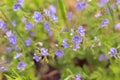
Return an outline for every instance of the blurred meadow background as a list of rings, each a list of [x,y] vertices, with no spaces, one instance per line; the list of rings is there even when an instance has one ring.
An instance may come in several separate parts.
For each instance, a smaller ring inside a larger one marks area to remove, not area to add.
[[[120,80],[120,0],[0,0],[0,80]]]

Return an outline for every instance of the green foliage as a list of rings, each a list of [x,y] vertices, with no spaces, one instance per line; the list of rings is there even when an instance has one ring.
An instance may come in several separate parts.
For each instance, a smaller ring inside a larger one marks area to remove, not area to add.
[[[102,7],[98,6],[98,1],[94,0],[89,1],[85,0],[88,5],[88,7],[83,10],[76,10],[75,6],[78,2],[71,0],[72,1],[74,6],[72,6],[73,10],[71,8],[71,4],[70,3],[66,1],[71,1],[69,0],[23,0],[25,1],[20,11],[13,11],[13,5],[18,1],[16,0],[1,0],[0,5],[0,20],[4,20],[7,25],[7,31],[12,29],[13,34],[16,35],[17,39],[17,43],[16,47],[20,48],[19,49],[18,51],[14,50],[15,45],[11,47],[13,51],[9,52],[6,50],[2,52],[1,47],[10,46],[8,42],[8,37],[5,35],[6,31],[4,33],[1,29],[0,36],[0,55],[1,57],[0,68],[2,64],[6,66],[8,66],[8,68],[5,72],[1,71],[3,75],[4,76],[5,76],[7,80],[37,80],[45,75],[47,75],[47,70],[51,69],[52,68],[48,66],[51,66],[58,70],[60,75],[60,80],[74,80],[77,74],[81,74],[81,80],[120,80],[120,76],[119,78],[120,72],[120,38],[120,29],[116,30],[115,27],[116,24],[119,23],[119,9],[120,5],[117,5],[115,1],[114,0],[110,0],[107,4]],[[80,44],[80,48],[76,51],[73,50],[74,44],[72,41],[72,37],[75,35],[79,35],[76,31],[80,25],[84,26],[85,30],[85,36],[81,36],[82,40],[84,41]],[[44,9],[46,9],[52,4],[56,6],[57,13],[56,16],[58,16],[58,23],[53,22],[48,18],[50,17],[44,15]],[[44,47],[48,49],[49,51],[49,55],[47,56],[41,56],[40,54],[40,64],[39,61],[37,65],[33,59],[33,57],[34,53],[39,54],[42,47]],[[29,31],[25,30],[25,22],[22,22],[23,17],[24,17],[28,20],[26,22],[30,22],[34,24],[34,26],[31,31],[35,33],[34,37],[30,36]],[[32,18],[33,14],[36,11],[40,11],[44,18],[40,23],[36,23]],[[50,24],[50,27],[53,32],[53,36],[48,36],[49,33],[44,29],[44,23],[47,22]],[[24,61],[27,63],[25,70],[19,70],[17,69],[18,63]],[[110,50],[111,47],[115,47],[118,51],[116,56],[112,57],[108,54]],[[55,51],[57,50],[60,49],[64,51],[64,55],[60,58],[56,57],[55,55]],[[109,22],[108,26],[102,27],[101,28],[101,23],[105,18],[109,19]],[[63,40],[65,38],[67,38],[69,46],[67,49],[62,46]],[[25,41],[28,37],[32,37],[32,39],[31,46],[26,46]],[[72,12],[72,19],[71,21],[67,20],[67,14],[71,9]],[[106,60],[100,61],[99,58],[101,54],[105,54],[108,59]],[[21,51],[22,55],[19,59],[13,59],[16,54],[16,53],[20,53]],[[10,23],[14,20],[16,22],[17,26],[15,27]],[[97,18],[94,16],[98,13],[102,14],[103,15]],[[74,31],[75,31],[73,35],[70,34],[70,30],[73,29],[74,27]],[[40,47],[37,43],[42,42],[44,46]],[[112,9],[110,5],[114,4],[115,8]],[[96,37],[97,35],[98,40],[94,40],[95,35]],[[105,12],[108,8],[109,12]],[[40,67],[38,68],[40,69],[36,69],[36,66]],[[42,66],[47,64],[47,67]],[[99,42],[101,42],[101,44],[99,47]]]

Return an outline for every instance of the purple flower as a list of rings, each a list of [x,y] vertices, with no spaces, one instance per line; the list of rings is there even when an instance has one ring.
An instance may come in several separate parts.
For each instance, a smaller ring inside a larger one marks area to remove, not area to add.
[[[120,29],[120,23],[119,23],[115,25],[116,30],[117,29]]]
[[[26,46],[30,46],[31,42],[31,38],[28,38],[25,40]]]
[[[100,7],[104,6],[106,4],[108,4],[106,3],[110,0],[99,0],[99,3],[98,3]]]
[[[73,50],[75,51],[80,48],[79,44],[80,45],[79,43],[74,43],[74,47]]]
[[[0,27],[1,29],[4,25],[5,24],[3,20],[0,20]]]
[[[86,8],[87,6],[87,4],[83,1],[77,4],[76,5],[76,9],[78,10],[82,10]]]
[[[17,68],[23,70],[24,70],[27,64],[26,62],[19,62]]]
[[[64,54],[65,53],[61,50],[57,50],[55,53],[55,55],[59,58],[63,56]]]
[[[46,9],[44,9],[44,11],[45,15],[50,16],[50,10]]]
[[[11,47],[7,47],[7,51],[10,52],[12,51]]]
[[[6,34],[8,37],[13,36],[12,31],[8,31],[7,33],[6,31]]]
[[[120,5],[120,0],[117,0],[116,4],[119,5]]]
[[[21,9],[21,4],[17,3],[16,4],[15,3],[13,7],[14,11],[16,11]]]
[[[49,23],[45,22],[44,25],[45,30],[50,31],[51,30],[50,27]]]
[[[77,31],[81,36],[85,36],[85,30],[83,26],[79,26]]]
[[[117,49],[115,48],[111,48],[109,52],[109,54],[111,57],[116,56],[117,52]]]
[[[30,36],[35,36],[35,32],[31,31],[29,31]]]
[[[49,9],[51,12],[51,14],[56,14],[56,7],[54,5],[50,5],[49,8]]]
[[[67,19],[70,20],[72,19],[72,12],[68,12]]]
[[[52,36],[53,35],[53,31],[51,29],[48,34],[48,36]]]
[[[31,22],[26,22],[25,29],[25,30],[29,30],[34,27],[34,24],[30,23]]]
[[[54,15],[50,15],[52,16],[50,17],[53,22],[58,22],[58,17]]]
[[[12,23],[13,27],[16,27],[16,25],[15,21],[10,22]]]
[[[76,35],[72,37],[72,40],[74,43],[78,43],[77,44],[82,42],[82,38],[79,36]]]
[[[33,60],[34,58],[36,62],[39,62],[40,58],[40,57],[35,54],[33,57]]]
[[[115,5],[113,4],[111,4],[110,8],[114,9]]]
[[[17,53],[14,57],[14,59],[18,59],[22,54],[23,53]]]
[[[106,55],[105,54],[101,54],[99,57],[99,61],[107,60],[108,59]]]
[[[101,27],[108,26],[109,21],[107,18],[105,19],[104,20],[101,24],[103,26]]]
[[[63,48],[68,48],[68,46],[67,39],[64,39],[62,45],[65,47]]]
[[[24,1],[25,0],[17,0],[17,4],[18,3],[22,5]]]
[[[41,54],[44,55],[48,55],[48,49],[42,48],[41,49]]]
[[[5,22],[2,20],[0,20],[0,28],[4,31],[6,31],[6,26],[7,26]]]
[[[39,22],[42,20],[42,14],[40,12],[36,11],[35,10],[33,17],[32,17],[35,21],[36,22],[38,23]]]
[[[8,36],[10,44],[12,45],[16,45],[17,39],[16,41],[16,36],[13,36],[12,32],[11,31],[7,31],[9,32],[6,32],[7,37]]]
[[[9,39],[9,41],[11,45],[16,45],[17,39],[16,41],[16,36],[10,36]]]
[[[6,31],[7,30],[6,26],[8,25],[4,24],[4,26],[2,28],[3,31]]]
[[[0,66],[0,71],[4,71],[8,69],[7,68],[6,66]]]
[[[81,80],[81,75],[79,74],[77,74],[74,80]]]

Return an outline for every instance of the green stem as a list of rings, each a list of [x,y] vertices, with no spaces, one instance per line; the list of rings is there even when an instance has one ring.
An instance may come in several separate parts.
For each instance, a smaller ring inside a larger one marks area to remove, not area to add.
[[[63,16],[64,23],[66,20],[66,16],[64,7],[63,2],[62,0],[58,0],[59,7],[61,12],[62,18]]]

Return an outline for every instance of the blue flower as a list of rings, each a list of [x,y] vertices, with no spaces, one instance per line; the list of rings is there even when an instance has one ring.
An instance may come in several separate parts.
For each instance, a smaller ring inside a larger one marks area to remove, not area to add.
[[[52,30],[50,28],[50,27],[49,23],[45,22],[44,24],[44,28],[48,31]]]
[[[79,36],[76,35],[72,37],[72,40],[74,43],[78,43],[77,44],[82,42],[82,38]]]
[[[115,7],[115,5],[113,4],[111,4],[110,8],[114,9]]]
[[[117,0],[116,4],[119,5],[120,5],[120,0]]]
[[[72,19],[72,12],[68,12],[67,19],[70,20]]]
[[[100,7],[104,6],[106,4],[108,4],[106,3],[110,0],[99,0],[99,3],[98,3]]]
[[[41,54],[44,55],[48,55],[48,49],[42,48],[41,49]]]
[[[21,9],[21,4],[17,3],[16,4],[15,3],[13,7],[14,11],[16,11]]]
[[[34,27],[34,24],[30,23],[31,22],[26,22],[25,29],[25,30],[29,30]]]
[[[49,9],[51,13],[52,14],[56,14],[56,7],[54,5],[50,5],[49,8]]]
[[[42,19],[42,14],[39,12],[35,11],[33,17],[32,17],[35,21],[36,22],[40,22]]]
[[[35,54],[33,57],[33,60],[34,58],[36,62],[39,62],[40,58],[40,57]]]
[[[26,46],[30,46],[31,42],[31,38],[28,38],[25,40]]]
[[[14,57],[14,59],[18,59],[22,54],[23,53],[17,53]]]
[[[74,47],[73,50],[75,51],[80,48],[79,44],[80,45],[79,43],[74,43]]]
[[[11,45],[16,45],[17,39],[16,41],[16,36],[10,36],[9,39],[9,41]]]
[[[3,20],[0,20],[0,27],[1,29],[4,25],[5,24]]]
[[[64,54],[65,53],[61,50],[57,50],[55,53],[55,55],[59,58],[63,56]]]
[[[10,22],[12,23],[13,27],[16,27],[16,25],[15,21]]]
[[[53,31],[51,29],[48,34],[48,36],[52,36],[53,35]]]
[[[7,47],[7,51],[10,52],[12,51],[11,47]]]
[[[67,39],[64,39],[62,45],[65,47],[63,48],[68,48],[68,46]]]
[[[82,10],[86,8],[87,6],[87,4],[83,1],[77,4],[76,5],[76,9],[78,10]]]
[[[111,57],[116,56],[117,52],[117,49],[115,48],[111,48],[109,52],[109,54]]]
[[[119,23],[115,25],[116,30],[117,29],[120,29],[120,23]]]
[[[0,71],[6,71],[7,69],[7,67],[5,66],[0,66]]]
[[[103,26],[101,27],[108,26],[109,21],[107,18],[105,19],[104,20],[101,24]]]
[[[52,16],[50,17],[53,22],[58,22],[58,17],[54,15],[50,15]]]
[[[77,74],[74,80],[81,80],[81,75],[79,74]]]
[[[26,62],[19,62],[17,68],[23,70],[24,70],[27,64]]]
[[[6,31],[6,26],[7,26],[5,22],[2,20],[0,20],[0,29],[3,29],[1,30]]]
[[[107,60],[108,59],[106,55],[105,54],[101,54],[99,57],[99,61]]]
[[[17,0],[17,4],[18,3],[22,5],[24,1],[25,0]]]
[[[12,31],[8,31],[7,33],[6,31],[6,34],[8,37],[13,36]]]
[[[16,41],[16,36],[13,36],[12,32],[11,31],[7,31],[9,32],[6,32],[7,37],[8,36],[10,44],[12,45],[16,45],[17,39]]]
[[[81,36],[85,36],[85,30],[83,26],[79,26],[77,31]]]

